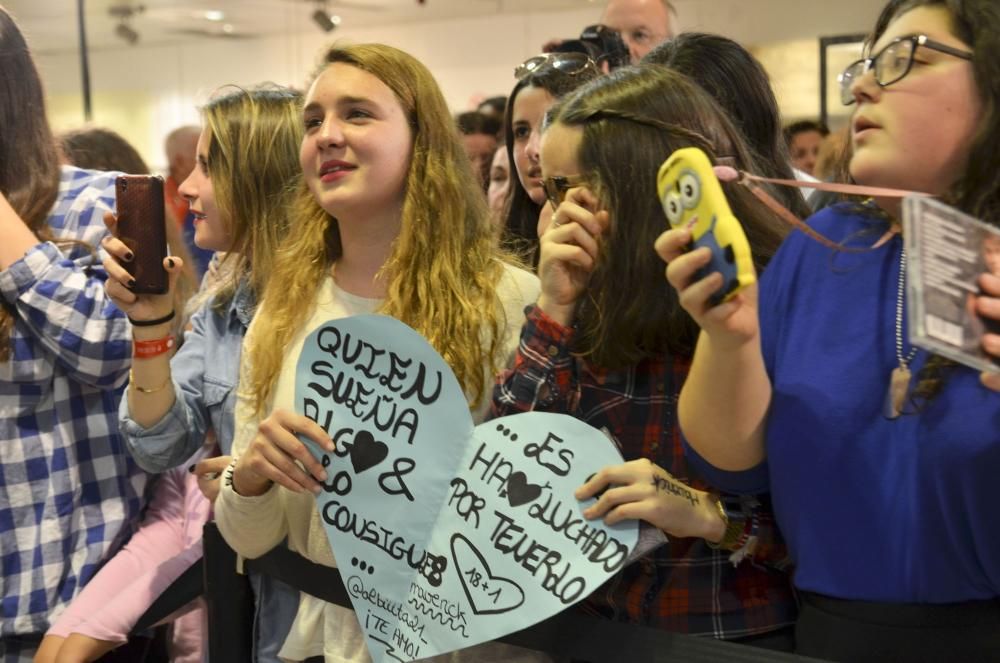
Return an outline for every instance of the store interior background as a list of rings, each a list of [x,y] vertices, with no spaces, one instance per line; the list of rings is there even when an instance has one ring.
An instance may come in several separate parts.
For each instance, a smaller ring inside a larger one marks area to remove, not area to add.
[[[513,85],[513,67],[541,50],[541,45],[552,38],[575,38],[583,27],[599,20],[604,0],[379,0],[84,0],[92,95],[93,124],[113,128],[135,145],[147,162],[158,171],[164,168],[162,141],[167,132],[182,124],[199,122],[197,107],[225,83],[248,85],[268,81],[302,88],[308,81],[322,47],[334,41],[362,42],[375,41],[397,46],[421,59],[434,73],[453,111],[470,110],[483,97],[507,94]],[[874,23],[880,4],[863,0],[676,0],[682,30],[714,32],[734,38],[754,52],[769,72],[785,121],[820,117],[820,38],[864,33]],[[50,121],[57,132],[84,125],[80,56],[78,51],[77,4],[74,0],[7,0],[4,4],[24,30],[46,86]],[[857,43],[828,49],[828,79],[861,54]],[[318,8],[341,19],[333,32],[322,32],[311,16]],[[138,42],[129,45],[115,31],[122,22],[138,34]],[[830,123],[835,126],[847,117],[832,100]],[[827,80],[834,101],[835,80]]]

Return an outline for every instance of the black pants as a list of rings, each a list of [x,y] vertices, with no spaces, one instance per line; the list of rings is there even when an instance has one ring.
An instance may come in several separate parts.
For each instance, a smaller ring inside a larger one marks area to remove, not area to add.
[[[854,663],[922,662],[965,661],[1000,663],[1000,600],[979,601],[956,604],[891,604],[842,600],[800,591],[802,605],[796,629],[797,654],[816,658]]]

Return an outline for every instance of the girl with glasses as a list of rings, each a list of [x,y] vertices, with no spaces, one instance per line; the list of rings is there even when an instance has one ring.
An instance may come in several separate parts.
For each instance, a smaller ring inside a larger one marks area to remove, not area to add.
[[[750,530],[759,538],[753,554],[761,564],[784,556],[769,534],[764,511],[734,496],[724,496],[725,507],[684,461],[674,405],[689,365],[698,329],[662,277],[662,264],[650,247],[667,222],[656,191],[656,170],[675,149],[693,146],[751,171],[758,167],[742,138],[713,100],[689,79],[664,67],[621,68],[576,90],[550,110],[550,124],[541,139],[540,171],[557,208],[541,240],[539,272],[543,290],[522,331],[515,368],[505,373],[494,393],[494,415],[536,410],[569,414],[611,434],[627,463],[604,469],[576,495],[583,499],[611,486],[587,515],[610,522],[638,518],[666,532],[671,542],[628,567],[586,600],[585,609],[606,617],[673,631],[791,649],[790,628],[797,612],[786,574],[747,561],[735,567],[729,560],[734,548],[749,553],[741,540]],[[762,268],[779,244],[783,228],[743,187],[727,185],[734,213],[746,227],[758,266]]]
[[[582,53],[551,53],[531,58],[515,69],[515,76],[518,80],[509,96],[505,121],[506,148],[512,170],[502,240],[504,246],[520,255],[531,264],[537,264],[538,236],[554,208],[546,206],[546,196],[540,174],[538,147],[546,111],[562,96],[598,76],[599,72],[594,62]]]
[[[290,547],[318,564],[337,566],[318,513],[315,496],[326,473],[295,433],[304,434],[327,451],[334,443],[314,421],[294,413],[295,360],[308,334],[331,319],[376,312],[395,317],[418,331],[445,358],[467,395],[474,420],[480,422],[488,409],[492,378],[513,353],[525,305],[537,298],[537,278],[511,265],[498,249],[480,185],[471,168],[441,91],[427,68],[409,54],[378,43],[329,48],[307,93],[301,119],[305,131],[300,150],[301,175],[292,209],[296,230],[276,252],[267,288],[244,345],[243,376],[237,401],[234,455],[215,506],[220,532],[237,552],[251,559],[268,551],[287,535]],[[303,594],[296,619],[279,656],[284,660],[369,661],[355,612]],[[472,660],[536,660],[532,652],[496,643],[469,650]]]
[[[693,450],[691,461],[718,484],[770,488],[776,515],[797,566],[795,581],[804,603],[797,634],[799,652],[819,658],[858,661],[1000,660],[1000,532],[991,502],[1000,455],[1000,381],[913,348],[907,340],[905,288],[906,258],[899,232],[900,200],[878,197],[866,207],[838,206],[814,215],[810,225],[831,239],[870,250],[859,254],[831,250],[796,232],[787,239],[759,283],[725,305],[709,306],[706,297],[719,283],[718,273],[697,281],[693,272],[706,262],[702,252],[681,253],[689,238],[685,231],[667,232],[656,245],[684,305],[702,328],[694,363],[680,402],[681,426]],[[1000,159],[996,156],[1000,75],[995,59],[1000,12],[994,0],[894,0],[883,9],[869,43],[872,57],[850,67],[841,79],[853,102],[851,175],[860,184],[926,192],[989,223],[1000,224]],[[978,280],[977,313],[1000,320],[1000,277],[983,274]],[[988,333],[979,340],[986,352],[1000,357],[1000,336]]]

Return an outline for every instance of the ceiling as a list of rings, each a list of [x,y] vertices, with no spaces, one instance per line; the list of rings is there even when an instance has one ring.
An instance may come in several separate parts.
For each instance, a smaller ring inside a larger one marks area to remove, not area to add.
[[[104,44],[123,45],[122,39],[115,35],[115,29],[123,20],[119,16],[126,13],[125,23],[139,35],[139,43],[146,45],[180,43],[194,39],[239,39],[318,29],[313,22],[312,13],[321,7],[340,18],[343,25],[363,27],[456,17],[537,11],[580,9],[604,5],[602,0],[419,0],[81,0],[85,6],[84,13],[88,42],[93,50]],[[77,0],[4,0],[3,5],[17,20],[35,52],[59,52],[77,49]]]

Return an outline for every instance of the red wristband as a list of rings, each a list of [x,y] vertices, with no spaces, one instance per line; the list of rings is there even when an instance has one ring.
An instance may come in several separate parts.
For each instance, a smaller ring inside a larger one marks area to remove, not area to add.
[[[133,357],[142,359],[154,357],[166,353],[174,347],[176,338],[172,335],[160,339],[139,341],[133,339]]]

